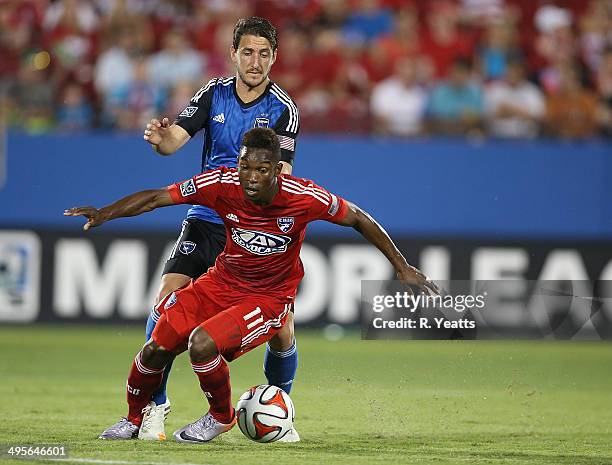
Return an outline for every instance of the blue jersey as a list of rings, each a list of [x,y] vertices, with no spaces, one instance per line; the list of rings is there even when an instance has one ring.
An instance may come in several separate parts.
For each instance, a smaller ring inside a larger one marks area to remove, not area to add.
[[[280,140],[282,162],[292,163],[299,129],[299,113],[296,105],[286,92],[273,82],[269,82],[264,92],[254,101],[247,103],[242,102],[236,91],[236,77],[212,79],[195,94],[187,106],[179,115],[175,123],[187,131],[192,138],[200,129],[205,129],[205,138],[202,153],[201,171],[210,170],[223,166],[231,168],[236,166],[242,140],[244,133],[255,127],[269,127],[275,130]],[[188,217],[195,217],[209,222],[222,223],[221,219],[213,209],[195,204],[188,212]]]

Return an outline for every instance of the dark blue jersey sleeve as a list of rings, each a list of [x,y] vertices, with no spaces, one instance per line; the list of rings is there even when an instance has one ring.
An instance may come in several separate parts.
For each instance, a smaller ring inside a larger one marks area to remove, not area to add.
[[[186,130],[192,138],[199,130],[204,128],[208,121],[212,103],[212,99],[218,79],[216,78],[211,80],[204,86],[199,89],[190,101],[188,106],[180,113],[175,121],[176,124]]]
[[[281,150],[281,161],[282,161],[292,164],[294,159],[297,141],[297,137],[299,132],[299,113],[295,104],[291,100],[291,104],[283,112],[272,129],[275,131],[279,138]]]

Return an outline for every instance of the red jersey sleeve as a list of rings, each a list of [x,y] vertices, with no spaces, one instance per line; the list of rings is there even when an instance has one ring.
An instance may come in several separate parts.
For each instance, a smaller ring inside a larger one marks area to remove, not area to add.
[[[325,189],[314,184],[311,184],[306,188],[315,194],[310,196],[311,204],[308,217],[308,221],[323,220],[338,224],[344,217],[348,206],[346,201],[342,198],[331,193]]]
[[[216,169],[197,175],[190,179],[171,185],[167,187],[172,199],[175,204],[194,204],[206,206],[214,209],[220,189],[222,177],[224,173],[224,169]]]

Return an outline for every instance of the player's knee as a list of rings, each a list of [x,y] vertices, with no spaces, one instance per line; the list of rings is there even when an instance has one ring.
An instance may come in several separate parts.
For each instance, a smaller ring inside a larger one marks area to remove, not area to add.
[[[208,360],[218,354],[218,350],[214,341],[210,335],[201,327],[197,327],[191,334],[189,340],[189,353],[191,361],[200,363]]]
[[[171,356],[171,353],[162,347],[157,344],[152,338],[144,345],[141,354],[141,360],[144,365],[151,368],[161,368],[165,367]]]
[[[274,337],[270,339],[269,344],[272,349],[280,352],[288,350],[291,348],[294,342],[294,326],[292,317],[290,321],[289,318],[285,324]]]

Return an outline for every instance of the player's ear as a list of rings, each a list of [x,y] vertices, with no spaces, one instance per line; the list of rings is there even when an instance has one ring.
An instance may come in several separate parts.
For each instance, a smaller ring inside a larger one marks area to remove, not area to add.
[[[271,65],[273,65],[275,62],[277,57],[277,53],[278,49],[274,50],[274,51],[272,55]]]
[[[233,46],[234,45],[230,46],[230,55],[231,61],[235,64],[237,64],[237,50],[235,50]]]
[[[276,166],[275,171],[275,176],[279,176],[281,174],[283,166],[281,161],[280,163],[280,160]]]

